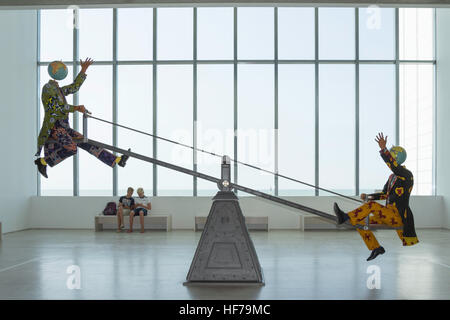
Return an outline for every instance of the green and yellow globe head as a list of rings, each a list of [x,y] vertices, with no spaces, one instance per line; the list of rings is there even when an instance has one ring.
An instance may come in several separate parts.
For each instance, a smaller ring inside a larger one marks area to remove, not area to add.
[[[406,151],[403,147],[399,146],[392,146],[390,150],[389,150],[394,159],[396,160],[399,165],[403,164],[405,162],[407,155]]]
[[[51,78],[55,80],[61,80],[65,79],[68,73],[68,70],[66,65],[61,61],[52,61],[48,66],[48,72]]]

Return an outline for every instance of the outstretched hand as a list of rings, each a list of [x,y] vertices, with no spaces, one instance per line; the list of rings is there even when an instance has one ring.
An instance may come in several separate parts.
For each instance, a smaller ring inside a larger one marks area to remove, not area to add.
[[[85,58],[87,59],[83,62],[80,58],[81,72],[85,73],[88,68],[91,64],[93,64],[94,61],[90,58]]]
[[[384,137],[383,133],[378,133],[378,134],[375,139],[375,140],[378,144],[380,148],[381,149],[382,149],[386,148],[387,140],[388,136]]]

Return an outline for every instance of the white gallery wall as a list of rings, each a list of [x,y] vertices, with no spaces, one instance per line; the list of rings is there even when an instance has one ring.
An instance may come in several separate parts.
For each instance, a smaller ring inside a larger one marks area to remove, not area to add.
[[[436,26],[436,43],[437,77],[437,104],[436,109],[437,125],[436,149],[437,157],[437,165],[436,189],[438,194],[443,196],[444,216],[443,226],[450,229],[450,135],[450,130],[449,126],[450,116],[450,27],[450,9],[437,9]]]
[[[94,217],[100,213],[108,201],[117,201],[119,197],[32,197],[32,209],[30,213],[30,228],[94,229]],[[172,215],[172,229],[194,229],[194,216],[207,216],[212,203],[212,197],[153,197],[151,214]],[[245,216],[268,216],[270,229],[300,229],[300,216],[305,213],[295,209],[275,204],[257,197],[240,197],[240,206]],[[415,196],[410,200],[417,228],[440,228],[442,224],[442,198],[431,196]],[[350,200],[333,197],[326,197],[303,196],[301,197],[284,197],[284,198],[328,213],[333,214],[332,208],[334,201],[338,202],[342,209],[348,211],[355,209],[359,204]]]
[[[37,44],[37,12],[33,10],[0,10],[0,68],[1,72],[0,81],[0,134],[2,138],[0,180],[0,220],[3,226],[3,232],[9,232],[23,229],[27,227],[27,220],[30,209],[30,197],[36,195],[37,188],[36,181],[36,171],[33,162],[36,149],[36,89],[37,81],[36,74],[37,70],[36,66],[37,56],[36,50]]]

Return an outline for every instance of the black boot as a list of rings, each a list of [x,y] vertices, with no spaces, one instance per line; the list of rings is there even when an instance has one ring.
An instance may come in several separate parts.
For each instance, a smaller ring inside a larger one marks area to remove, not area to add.
[[[334,211],[338,219],[337,224],[341,224],[348,220],[349,218],[347,214],[341,210],[337,204],[338,203],[334,203]]]
[[[42,175],[46,178],[48,178],[46,171],[47,165],[42,165],[40,157],[33,162],[37,165],[38,169],[38,170],[41,174]]]
[[[127,155],[123,155],[122,154],[121,159],[118,164],[119,166],[124,167],[125,167],[126,163],[127,159],[128,161],[129,156]],[[132,149],[128,149],[129,152]]]
[[[383,254],[385,253],[385,249],[381,246],[379,247],[374,249],[371,253],[371,255],[367,258],[367,262],[368,261],[375,259],[379,254]]]

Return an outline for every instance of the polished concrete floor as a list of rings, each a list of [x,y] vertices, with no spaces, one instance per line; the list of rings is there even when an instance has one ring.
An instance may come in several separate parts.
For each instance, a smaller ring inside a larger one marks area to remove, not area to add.
[[[221,287],[187,287],[183,284],[201,233],[192,231],[152,232],[127,234],[111,231],[97,232],[86,230],[30,230],[5,234],[0,245],[0,299],[450,299],[450,230],[418,230],[419,244],[412,247],[402,247],[394,231],[378,230],[376,236],[388,252],[369,263],[365,261],[369,254],[356,231],[276,231],[251,233],[264,272],[265,286]],[[66,272],[70,265],[79,265],[81,289],[67,289],[67,280],[71,275]],[[380,268],[380,289],[368,289],[367,282],[373,271],[369,267],[374,265]]]

